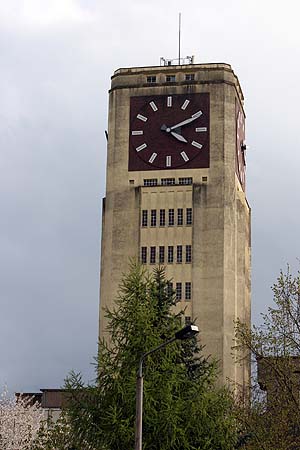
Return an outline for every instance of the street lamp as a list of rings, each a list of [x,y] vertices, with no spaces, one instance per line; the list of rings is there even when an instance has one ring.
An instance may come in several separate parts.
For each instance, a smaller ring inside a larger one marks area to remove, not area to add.
[[[135,450],[142,450],[142,426],[143,404],[143,362],[146,357],[151,354],[177,340],[184,340],[189,339],[198,334],[199,330],[196,325],[187,325],[182,329],[176,332],[174,336],[153,349],[150,350],[142,355],[139,362],[139,368],[137,377],[136,390],[136,412],[135,435]]]

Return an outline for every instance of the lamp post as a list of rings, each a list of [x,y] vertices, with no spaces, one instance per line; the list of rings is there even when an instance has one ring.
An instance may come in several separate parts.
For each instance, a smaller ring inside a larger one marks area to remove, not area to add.
[[[136,389],[136,412],[135,435],[135,450],[142,450],[142,427],[143,405],[143,361],[148,355],[153,353],[168,345],[176,340],[184,340],[192,338],[194,335],[198,334],[199,330],[196,325],[187,325],[182,329],[176,332],[174,336],[153,349],[150,350],[142,355],[139,362],[139,367],[137,376]]]

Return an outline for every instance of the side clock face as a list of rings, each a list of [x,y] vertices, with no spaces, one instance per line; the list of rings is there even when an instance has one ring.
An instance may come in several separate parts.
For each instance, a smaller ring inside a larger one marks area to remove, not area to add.
[[[245,191],[245,170],[246,166],[245,153],[245,122],[244,113],[236,101],[236,172],[242,187]]]
[[[129,162],[129,171],[142,170],[194,168],[200,168],[209,167],[209,94],[180,94],[175,95],[131,97],[130,110]]]

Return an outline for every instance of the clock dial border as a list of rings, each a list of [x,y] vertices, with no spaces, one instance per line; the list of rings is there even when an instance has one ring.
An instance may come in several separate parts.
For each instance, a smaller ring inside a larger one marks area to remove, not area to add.
[[[209,152],[210,130],[210,100],[209,93],[192,93],[168,94],[162,95],[131,96],[130,101],[129,157],[128,162],[128,171],[135,171],[171,170],[199,168],[209,168],[210,158]],[[185,121],[200,111],[202,113],[191,122],[184,124],[181,128],[172,130],[167,134],[160,129],[164,122],[171,127]],[[190,138],[187,143],[181,140],[181,136]],[[176,166],[172,166],[172,155],[177,162]],[[161,164],[155,164],[159,159]],[[164,157],[165,164],[161,163]],[[152,134],[149,139],[149,132]]]
[[[245,116],[242,108],[236,98],[235,119],[236,117],[236,147],[235,168],[236,174],[242,187],[243,191],[245,191],[246,185],[246,165],[245,152],[242,148],[245,144]]]

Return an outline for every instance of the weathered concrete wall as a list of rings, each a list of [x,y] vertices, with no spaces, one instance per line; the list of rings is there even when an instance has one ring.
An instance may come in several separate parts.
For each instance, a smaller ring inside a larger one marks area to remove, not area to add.
[[[249,366],[246,362],[243,367],[237,367],[232,358],[232,347],[234,343],[234,322],[238,317],[249,324],[250,318],[250,211],[243,191],[235,173],[236,149],[236,123],[235,106],[236,98],[242,106],[243,98],[239,83],[230,66],[224,64],[121,69],[115,72],[110,93],[106,199],[103,214],[100,301],[100,337],[105,335],[106,321],[103,314],[103,308],[113,306],[122,274],[127,270],[130,257],[139,258],[141,246],[192,245],[192,264],[166,264],[167,275],[175,282],[192,281],[192,302],[180,302],[178,308],[187,306],[186,315],[195,319],[201,330],[201,340],[206,346],[206,352],[219,360],[221,371],[220,381],[224,383],[228,379],[245,383],[249,375]],[[190,93],[210,93],[210,167],[203,169],[188,169],[139,171],[128,171],[130,97],[142,95],[171,95]],[[193,207],[193,226],[142,228],[140,223],[142,210],[161,209]],[[178,183],[178,177],[193,177],[193,184],[186,186],[161,186],[143,187],[143,179],[152,178],[175,178]],[[166,73],[176,74],[176,83],[164,83]],[[148,74],[157,76],[157,83],[153,86],[145,82]],[[184,73],[195,73],[195,82],[184,82]]]

